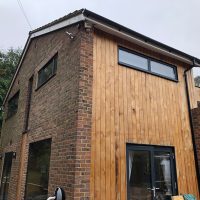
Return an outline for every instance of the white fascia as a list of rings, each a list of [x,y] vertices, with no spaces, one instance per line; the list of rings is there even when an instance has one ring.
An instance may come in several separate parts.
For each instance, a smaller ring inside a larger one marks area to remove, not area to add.
[[[83,14],[80,14],[76,16],[63,21],[58,23],[51,26],[38,31],[34,33],[32,33],[30,37],[32,38],[36,37],[52,32],[57,30],[71,25],[85,20],[85,18]]]

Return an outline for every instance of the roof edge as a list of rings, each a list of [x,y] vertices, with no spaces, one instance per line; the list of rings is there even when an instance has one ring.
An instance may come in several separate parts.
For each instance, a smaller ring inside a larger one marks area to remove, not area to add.
[[[91,19],[98,22],[106,24],[112,28],[113,28],[121,32],[129,35],[132,36],[138,40],[140,40],[145,43],[148,44],[158,47],[170,53],[171,54],[176,54],[179,56],[185,57],[185,58],[189,59],[193,64],[193,59],[200,67],[200,59],[198,58],[183,52],[183,51],[178,50],[163,43],[157,41],[151,38],[130,29],[122,25],[108,19],[104,17],[86,9],[85,9],[83,14],[86,18]]]

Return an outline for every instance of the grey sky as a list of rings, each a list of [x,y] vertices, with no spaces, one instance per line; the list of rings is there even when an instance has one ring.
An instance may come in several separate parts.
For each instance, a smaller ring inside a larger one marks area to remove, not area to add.
[[[21,0],[30,22],[33,28],[34,29],[76,10],[82,8],[86,8],[101,15],[141,33],[154,39],[192,55],[200,58],[200,11],[199,13],[200,4],[200,0],[70,0]],[[23,47],[28,36],[30,29],[17,3],[17,0],[0,0],[0,49],[6,49],[10,47]]]

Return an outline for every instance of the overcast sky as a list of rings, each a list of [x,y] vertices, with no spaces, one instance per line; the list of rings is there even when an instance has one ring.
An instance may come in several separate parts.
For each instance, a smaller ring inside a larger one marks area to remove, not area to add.
[[[156,40],[192,55],[200,58],[200,11],[199,13],[200,5],[200,0],[70,0],[20,0],[23,6],[31,25],[34,29],[65,15],[77,9],[86,8],[101,15],[141,33]],[[30,28],[16,0],[0,0],[0,49],[4,50],[10,47],[24,47]]]

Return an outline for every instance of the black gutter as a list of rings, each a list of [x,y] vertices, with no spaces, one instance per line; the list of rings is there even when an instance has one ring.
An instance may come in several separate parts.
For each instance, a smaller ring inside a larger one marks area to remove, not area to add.
[[[162,49],[169,52],[185,58],[187,58],[190,60],[194,60],[195,58],[196,63],[200,64],[200,59],[196,58],[195,57],[181,51],[167,45],[157,41],[144,35],[130,29],[106,18],[102,16],[90,11],[86,9],[84,9],[82,13],[83,13],[84,16],[102,23],[107,25],[117,30],[121,31],[142,41]]]
[[[194,66],[195,68],[195,64],[192,65],[192,66],[184,71],[185,86],[187,99],[188,108],[189,118],[191,130],[192,138],[193,149],[194,151],[195,165],[197,177],[199,191],[200,189],[200,173],[198,165],[198,158],[197,153],[195,140],[194,129],[192,117],[191,106],[190,98],[189,94],[189,90],[187,76],[187,72],[191,70]]]

